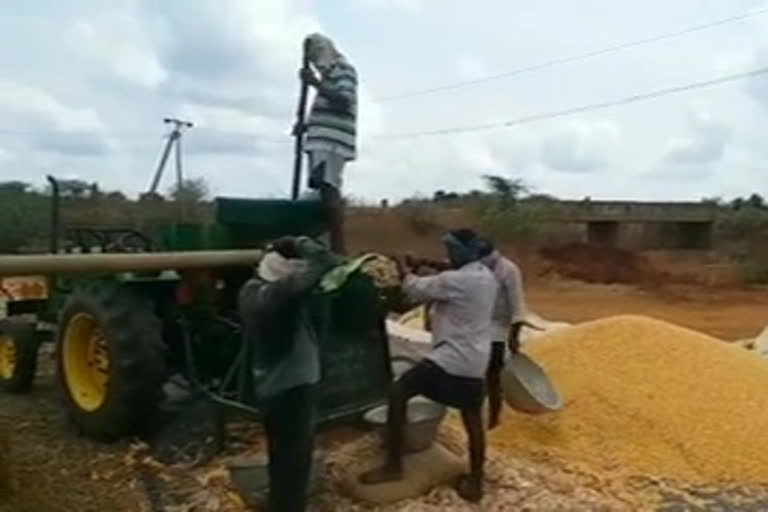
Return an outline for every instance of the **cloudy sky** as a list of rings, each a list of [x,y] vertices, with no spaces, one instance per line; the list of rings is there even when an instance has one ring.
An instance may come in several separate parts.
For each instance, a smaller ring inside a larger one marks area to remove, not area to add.
[[[361,80],[359,160],[347,168],[346,193],[371,200],[431,194],[435,189],[464,190],[481,187],[481,174],[494,173],[523,178],[538,191],[564,197],[693,199],[763,192],[768,164],[768,75],[628,105],[508,127],[448,135],[394,138],[389,135],[500,122],[697,82],[768,65],[768,12],[674,38],[475,85],[397,99],[391,96],[479,78],[627,42],[671,32],[760,9],[766,4],[750,0],[691,0],[631,2],[627,0],[540,0],[534,3],[517,0],[135,0],[41,0],[26,3],[0,0],[0,177],[41,183],[46,172],[98,182],[105,188],[135,193],[147,188],[163,143],[164,116],[180,116],[198,125],[184,135],[184,168],[189,177],[205,176],[217,194],[278,197],[289,193],[292,162],[291,127],[298,89],[297,72],[301,37],[316,30],[329,34],[358,69]],[[164,186],[172,180],[170,168]]]

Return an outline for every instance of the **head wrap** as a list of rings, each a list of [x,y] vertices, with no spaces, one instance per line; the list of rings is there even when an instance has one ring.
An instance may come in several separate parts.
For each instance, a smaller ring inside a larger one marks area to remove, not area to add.
[[[495,248],[492,242],[485,238],[480,238],[478,241],[479,250],[479,254],[480,258],[484,258],[490,256],[495,252]]]
[[[263,280],[269,282],[274,282],[299,272],[303,271],[306,267],[306,262],[301,259],[289,259],[282,256],[274,250],[264,255],[258,267],[258,276]]]
[[[454,267],[458,268],[466,264],[480,259],[482,244],[475,232],[469,229],[460,229],[449,231],[443,238],[443,242],[446,246],[449,258]]]
[[[499,254],[490,240],[481,237],[480,242],[480,248],[479,253],[481,261],[487,266],[492,269],[494,269],[499,257]]]
[[[318,33],[313,33],[306,37],[306,47],[309,61],[319,69],[323,70],[331,68],[336,63],[344,58],[342,54],[337,50],[333,42],[327,37]]]

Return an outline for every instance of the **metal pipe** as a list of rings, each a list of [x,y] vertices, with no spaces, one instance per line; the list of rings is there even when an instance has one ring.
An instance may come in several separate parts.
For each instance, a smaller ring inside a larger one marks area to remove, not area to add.
[[[294,165],[291,198],[293,200],[297,200],[299,196],[302,169],[303,149],[305,115],[308,95],[308,84],[302,79],[301,81],[299,98],[297,106],[296,119],[294,127]],[[302,57],[302,70],[306,70],[310,69],[308,46],[309,46],[308,39],[305,39],[303,44]]]
[[[208,268],[255,265],[264,253],[260,250],[251,249],[245,250],[127,253],[69,254],[0,255],[0,276],[43,274],[112,273],[118,272],[164,270],[175,270],[199,268]]]
[[[58,245],[60,234],[60,224],[59,220],[60,214],[60,191],[58,181],[51,175],[47,175],[46,177],[51,187],[51,207],[50,211],[49,252],[55,255],[58,251]]]

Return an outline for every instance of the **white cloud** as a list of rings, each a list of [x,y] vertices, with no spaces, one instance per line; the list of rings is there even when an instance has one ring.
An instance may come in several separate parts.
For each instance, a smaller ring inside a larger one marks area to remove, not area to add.
[[[51,128],[63,131],[80,131],[101,129],[103,125],[97,113],[91,108],[80,109],[69,107],[41,89],[9,81],[0,81],[0,105],[5,113],[9,115],[24,116],[35,119],[40,123],[46,123]]]
[[[669,149],[664,158],[666,162],[674,164],[705,164],[722,160],[728,142],[730,138],[730,131],[725,125],[713,119],[710,114],[702,112],[692,113],[690,133],[684,137],[671,137],[669,145]]]
[[[559,132],[548,137],[542,142],[540,155],[542,162],[557,171],[582,173],[594,171],[602,167],[607,163],[607,159],[619,140],[620,134],[619,129],[613,123],[601,121],[591,123],[577,122],[571,122]]]
[[[69,43],[74,54],[79,54],[100,72],[107,70],[118,78],[143,87],[156,87],[167,78],[167,73],[158,60],[153,47],[149,43],[146,32],[135,15],[115,10],[99,15],[94,15],[92,19],[83,19],[73,22],[69,30]]]
[[[358,0],[362,5],[369,8],[382,9],[394,8],[400,10],[408,12],[415,12],[420,11],[423,7],[423,0]]]
[[[457,57],[456,66],[460,79],[465,80],[474,80],[489,75],[490,71],[485,60],[477,56],[465,53],[462,53]]]

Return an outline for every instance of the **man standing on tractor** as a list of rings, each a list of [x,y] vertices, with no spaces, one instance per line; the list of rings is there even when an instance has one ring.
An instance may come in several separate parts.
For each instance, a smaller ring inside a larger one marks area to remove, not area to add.
[[[482,261],[494,274],[499,284],[499,287],[491,323],[491,333],[492,345],[487,374],[487,388],[489,408],[489,421],[488,428],[492,429],[499,425],[502,401],[501,372],[503,368],[507,348],[512,353],[516,353],[519,349],[519,337],[521,329],[525,322],[526,309],[525,305],[521,270],[515,263],[502,255],[496,250],[491,242],[486,240],[481,251]]]
[[[253,363],[254,371],[262,376],[256,383],[256,394],[264,414],[264,424],[268,447],[270,487],[268,505],[269,512],[302,512],[306,509],[314,443],[314,389],[321,377],[321,368],[317,329],[311,319],[308,302],[312,291],[325,273],[338,263],[338,259],[320,244],[306,237],[290,238],[277,240],[260,262],[256,276],[244,285],[239,296],[239,308],[243,323],[245,342],[254,349]]]
[[[305,126],[295,128],[305,133],[304,148],[309,158],[309,188],[318,191],[329,216],[331,249],[338,254],[345,254],[345,245],[343,229],[344,202],[341,190],[343,170],[346,163],[356,159],[357,97],[357,74],[355,69],[337,49],[330,39],[320,34],[310,34],[304,42],[308,61],[315,70],[308,67],[300,70],[300,79],[316,89],[316,95]]]
[[[484,397],[484,380],[489,360],[491,340],[490,323],[498,286],[492,273],[480,260],[481,241],[470,229],[450,231],[443,239],[453,269],[430,276],[417,277],[404,267],[403,292],[414,301],[433,304],[432,323],[432,349],[423,360],[407,371],[393,384],[390,394],[387,423],[387,457],[384,466],[362,474],[359,480],[366,485],[399,480],[403,475],[404,437],[407,403],[413,396],[422,395],[441,404],[459,409],[469,441],[470,474],[461,478],[455,487],[462,498],[475,502],[482,498],[485,454],[485,433],[481,414]]]

